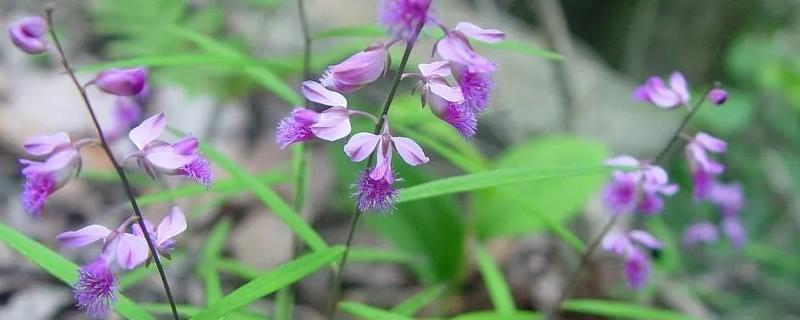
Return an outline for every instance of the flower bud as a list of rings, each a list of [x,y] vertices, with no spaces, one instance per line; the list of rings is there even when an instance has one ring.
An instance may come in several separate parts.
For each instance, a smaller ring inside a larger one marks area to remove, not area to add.
[[[725,103],[726,101],[728,96],[727,92],[723,89],[718,88],[714,88],[708,93],[707,97],[709,101],[716,105],[721,105]]]
[[[44,38],[47,28],[47,24],[43,18],[39,16],[31,16],[23,18],[16,22],[11,24],[8,28],[9,35],[13,44],[23,51],[29,54],[38,54],[47,51],[47,43]]]
[[[114,95],[123,96],[133,96],[139,94],[145,86],[147,78],[147,69],[143,68],[132,68],[128,69],[109,69],[98,74],[92,82],[94,84],[103,91]]]

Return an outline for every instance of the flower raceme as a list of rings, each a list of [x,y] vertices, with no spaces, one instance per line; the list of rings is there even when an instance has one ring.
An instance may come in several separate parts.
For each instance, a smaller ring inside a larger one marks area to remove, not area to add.
[[[703,132],[698,132],[689,142],[686,146],[685,152],[688,163],[691,170],[694,190],[693,191],[694,198],[696,201],[707,199],[711,191],[713,181],[715,177],[723,172],[725,168],[723,165],[715,161],[708,156],[708,152],[715,153],[724,153],[727,149],[727,142]]]
[[[54,134],[31,137],[24,142],[23,147],[28,154],[30,159],[24,158],[19,160],[22,166],[22,174],[25,179],[21,195],[21,200],[24,210],[36,218],[40,217],[44,205],[51,194],[63,187],[80,168],[81,162],[79,151],[80,147],[92,141],[86,139],[72,142],[67,134],[62,131]]]
[[[211,171],[210,164],[199,152],[199,142],[195,137],[187,136],[171,144],[157,139],[166,127],[166,120],[163,112],[145,120],[138,126],[130,131],[129,138],[140,151],[125,156],[126,159],[135,159],[142,170],[155,179],[156,171],[168,175],[176,175],[188,177],[207,187],[213,183],[213,175]]]
[[[9,35],[12,42],[19,49],[28,54],[38,54],[47,51],[48,47],[45,37],[47,30],[47,24],[44,18],[37,16],[28,16],[30,17],[25,17],[9,25],[8,30]]]
[[[671,109],[683,105],[688,105],[690,97],[687,81],[681,72],[676,71],[671,74],[668,87],[661,78],[656,76],[651,77],[643,84],[636,89],[633,96],[635,100],[650,103],[660,108]]]
[[[661,212],[664,206],[662,196],[670,196],[676,193],[678,189],[677,185],[669,183],[669,179],[665,170],[658,166],[645,163],[629,156],[620,156],[606,160],[605,164],[611,166],[627,167],[633,169],[632,171],[616,171],[612,173],[612,178],[603,191],[603,202],[612,215],[622,214],[636,211],[645,214],[655,214]]]
[[[393,208],[396,197],[396,192],[392,186],[395,179],[395,174],[392,168],[391,162],[393,150],[397,150],[401,158],[408,164],[414,166],[426,163],[430,160],[424,153],[421,147],[414,140],[404,137],[394,137],[389,132],[388,122],[385,122],[381,133],[377,135],[370,133],[363,132],[353,135],[344,147],[344,151],[352,161],[359,162],[369,157],[372,153],[376,151],[376,162],[374,167],[363,173],[356,186],[356,194],[359,210],[364,211],[374,211],[385,212]]]
[[[606,251],[625,258],[624,273],[628,282],[628,286],[633,289],[640,289],[646,284],[652,269],[652,264],[647,254],[640,249],[637,244],[645,248],[653,250],[657,250],[661,249],[662,245],[657,239],[647,232],[642,230],[633,230],[626,232],[612,232],[607,234],[602,240],[601,247]]]

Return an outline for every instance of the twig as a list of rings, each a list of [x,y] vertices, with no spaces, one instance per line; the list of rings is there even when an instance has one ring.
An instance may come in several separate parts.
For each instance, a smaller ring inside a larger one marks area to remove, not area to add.
[[[52,17],[53,11],[52,7],[45,10],[49,31],[55,45],[63,67],[80,93],[82,99],[92,120],[100,140],[100,144],[120,178],[121,182],[130,201],[130,204],[136,216],[136,220],[143,234],[148,246],[151,255],[160,275],[162,283],[172,311],[174,319],[180,320],[176,307],[163,266],[161,262],[156,248],[149,232],[145,224],[143,216],[134,196],[133,191],[126,174],[115,158],[106,139],[94,110],[86,93],[68,62],[55,30]]]

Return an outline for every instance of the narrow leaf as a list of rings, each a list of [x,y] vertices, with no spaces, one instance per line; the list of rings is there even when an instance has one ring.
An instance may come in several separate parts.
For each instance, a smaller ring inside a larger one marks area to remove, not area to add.
[[[482,245],[478,244],[475,248],[476,259],[479,270],[484,280],[490,297],[495,309],[500,313],[513,313],[516,309],[511,292],[508,285],[505,280],[501,270],[492,257],[485,249]]]
[[[354,302],[345,301],[338,304],[339,309],[356,317],[356,319],[369,320],[411,320],[413,318],[389,311],[370,306],[365,304]]]
[[[142,308],[156,314],[172,315],[170,304],[141,304]],[[233,319],[250,320],[259,320],[270,319],[262,315],[249,312],[235,312],[231,314]],[[201,308],[189,305],[175,305],[179,315],[187,317],[193,316],[200,312]]]
[[[240,287],[221,299],[192,318],[197,320],[206,319],[217,319],[246,305],[254,301],[274,292],[307,276],[334,261],[340,258],[344,251],[344,247],[340,246],[335,246],[320,251],[303,256],[260,275],[256,278]]]
[[[348,255],[349,262],[374,262],[397,263],[410,263],[414,257],[400,252],[367,248],[351,248]]]
[[[607,300],[583,299],[567,300],[562,307],[563,310],[586,314],[615,318],[636,319],[661,320],[692,320],[690,316],[671,311],[659,309],[623,302]]]
[[[63,282],[71,286],[77,281],[78,266],[57,253],[53,251],[34,240],[5,225],[0,222],[0,240],[26,258]],[[117,300],[114,306],[114,311],[120,315],[128,319],[155,319],[153,316],[123,295],[118,293]]]
[[[442,285],[437,285],[426,288],[393,308],[392,311],[398,314],[406,316],[414,316],[417,312],[436,299],[443,295],[446,291],[446,286]]]
[[[378,37],[385,35],[385,30],[377,25],[365,25],[363,26],[350,26],[333,28],[318,32],[312,35],[312,38],[317,39],[321,39],[339,37],[367,37],[371,38]]]
[[[235,193],[247,190],[247,185],[240,181],[231,179],[227,180],[215,181],[210,190],[201,185],[193,184],[189,184],[164,191],[142,195],[136,198],[137,202],[140,206],[146,206],[207,193],[210,191],[217,193]],[[280,172],[270,171],[258,176],[259,181],[264,184],[269,185],[285,182],[288,176]]]
[[[244,68],[244,73],[270,91],[288,103],[295,106],[302,105],[303,101],[297,93],[290,87],[275,73],[271,70],[263,66],[252,65]]]
[[[230,231],[231,223],[229,219],[223,219],[215,225],[207,239],[202,250],[197,272],[199,277],[204,280],[205,290],[206,305],[211,305],[220,299],[223,294],[221,286],[221,282],[215,266],[220,253],[224,246],[226,238]]]
[[[518,311],[511,313],[503,313],[487,311],[480,311],[463,314],[452,318],[449,320],[536,320],[541,319],[540,315],[536,313],[527,311]]]
[[[274,316],[276,320],[292,320],[294,311],[294,294],[290,285],[278,291],[275,300],[275,305]]]

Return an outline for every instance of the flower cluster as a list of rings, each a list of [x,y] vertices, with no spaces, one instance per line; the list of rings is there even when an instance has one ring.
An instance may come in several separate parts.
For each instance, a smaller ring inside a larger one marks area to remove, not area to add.
[[[724,185],[717,180],[726,168],[709,154],[723,154],[727,149],[727,142],[704,132],[698,132],[692,137],[678,131],[676,138],[681,137],[687,141],[684,153],[692,176],[694,201],[709,201],[718,206],[723,213],[722,226],[723,231],[737,247],[744,241],[745,233],[738,219],[738,214],[743,204],[743,195],[738,185]],[[664,207],[664,198],[674,195],[678,190],[678,186],[670,183],[667,172],[655,162],[644,161],[628,156],[619,156],[606,161],[607,165],[617,168],[602,193],[603,201],[610,215],[633,214],[651,215],[660,213]],[[654,250],[661,249],[661,244],[651,235],[643,230],[609,233],[603,240],[603,249],[626,258],[624,273],[631,288],[636,289],[641,288],[646,282],[651,269],[651,262],[649,256],[635,246],[637,243],[646,248]],[[646,102],[663,109],[687,108],[689,118],[694,114],[690,101],[689,87],[682,73],[676,71],[671,74],[667,83],[659,77],[651,77],[634,91],[633,98],[638,101]],[[689,227],[686,232],[684,242],[688,245],[717,240],[717,229],[712,223],[702,222]],[[715,105],[722,105],[727,99],[727,92],[720,88],[714,88],[703,98]],[[664,150],[659,157],[664,156],[668,150]]]
[[[88,138],[73,141],[66,132],[31,137],[24,142],[25,157],[19,160],[24,181],[20,197],[24,209],[36,219],[40,219],[49,196],[67,184],[73,176],[79,174],[82,162],[80,151],[83,146],[101,143],[117,165],[107,144],[127,134],[137,149],[122,159],[134,159],[143,171],[155,179],[157,173],[188,177],[207,187],[213,183],[213,177],[209,162],[199,153],[199,144],[196,138],[188,136],[170,144],[159,139],[167,124],[163,114],[157,114],[131,129],[139,120],[142,114],[141,107],[148,99],[149,89],[147,81],[148,71],[144,68],[112,69],[101,72],[82,87],[92,86],[116,97],[112,121],[97,128],[101,135],[100,139]],[[154,253],[168,258],[174,246],[174,238],[188,228],[181,208],[174,207],[156,228],[149,221],[134,217],[128,219],[115,229],[111,230],[99,225],[90,225],[79,230],[62,233],[56,237],[63,247],[82,247],[102,239],[102,251],[95,260],[79,268],[78,281],[74,286],[74,297],[77,307],[85,311],[91,318],[104,318],[114,303],[119,285],[111,266],[114,261],[123,269],[133,269],[152,258]],[[20,19],[9,26],[8,30],[12,43],[26,54],[39,54],[50,50],[46,36],[48,29],[47,22],[42,17],[34,16]],[[153,240],[156,253],[151,252],[147,242],[148,238]]]
[[[379,23],[383,25],[391,37],[388,41],[377,42],[337,64],[328,67],[318,81],[303,82],[302,91],[306,99],[324,107],[320,112],[304,107],[296,108],[278,124],[276,138],[279,147],[284,148],[293,143],[304,142],[317,138],[333,142],[351,134],[350,117],[354,115],[364,116],[381,125],[374,134],[363,132],[352,135],[344,147],[345,153],[354,161],[362,161],[374,154],[375,163],[361,174],[354,185],[358,209],[362,211],[389,212],[394,206],[398,193],[393,184],[398,178],[391,165],[394,149],[407,164],[414,166],[426,163],[429,159],[418,144],[409,138],[392,136],[387,114],[375,116],[365,112],[348,108],[347,100],[341,93],[353,92],[385,75],[391,64],[389,50],[394,44],[404,42],[409,46],[415,43],[424,26],[437,26],[444,31],[443,37],[437,41],[434,50],[437,60],[418,65],[419,73],[403,73],[400,79],[413,78],[418,81],[414,91],[419,91],[423,107],[428,105],[434,114],[466,138],[473,138],[477,131],[479,114],[487,109],[494,87],[492,75],[496,68],[495,63],[476,53],[469,40],[493,43],[501,42],[505,37],[504,33],[495,29],[485,29],[468,22],[459,22],[452,30],[439,21],[432,12],[430,0],[382,0],[379,7]]]

